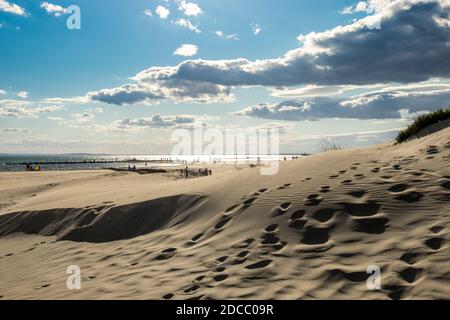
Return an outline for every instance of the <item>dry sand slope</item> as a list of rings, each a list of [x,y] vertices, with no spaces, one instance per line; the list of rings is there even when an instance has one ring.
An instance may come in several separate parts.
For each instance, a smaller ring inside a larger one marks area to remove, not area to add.
[[[29,298],[96,299],[104,298],[179,299],[367,299],[450,298],[450,128],[399,146],[384,145],[363,149],[332,152],[283,163],[276,176],[261,176],[257,168],[225,172],[209,177],[180,181],[158,176],[139,176],[131,174],[112,176],[104,172],[68,173],[52,176],[29,176],[25,182],[19,174],[4,175],[0,199],[5,205],[0,220],[0,294],[3,299]],[[82,289],[74,292],[66,288],[66,267],[73,264],[80,265],[82,272]],[[382,269],[382,290],[371,291],[366,287],[367,267],[375,263]]]

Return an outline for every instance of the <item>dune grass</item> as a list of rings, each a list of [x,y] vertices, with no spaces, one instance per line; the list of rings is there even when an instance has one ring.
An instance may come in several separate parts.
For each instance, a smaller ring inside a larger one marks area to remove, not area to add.
[[[320,152],[324,152],[340,150],[344,150],[345,148],[345,146],[332,139],[324,139],[326,138],[322,139],[317,143],[317,147]]]
[[[405,129],[400,131],[395,140],[395,144],[400,144],[411,137],[415,136],[418,132],[428,126],[439,122],[445,120],[450,119],[450,108],[446,109],[441,109],[433,111],[429,113],[417,116],[411,124]]]

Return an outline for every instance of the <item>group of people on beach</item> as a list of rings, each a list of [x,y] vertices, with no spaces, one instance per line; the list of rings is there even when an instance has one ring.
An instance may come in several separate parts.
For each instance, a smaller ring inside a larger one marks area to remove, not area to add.
[[[190,170],[187,165],[184,170],[184,175],[187,179],[190,175],[193,176],[207,176],[212,175],[212,170],[211,170],[207,168],[203,169],[199,168],[197,172],[194,168]]]
[[[41,168],[39,164],[34,165],[29,163],[27,163],[26,166],[26,170],[29,171],[41,171]]]

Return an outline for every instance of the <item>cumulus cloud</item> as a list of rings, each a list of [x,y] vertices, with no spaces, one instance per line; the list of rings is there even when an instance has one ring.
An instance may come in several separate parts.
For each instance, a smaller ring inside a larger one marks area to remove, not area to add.
[[[250,26],[252,30],[254,35],[258,35],[262,30],[261,26],[259,24],[253,23],[251,24],[250,25]]]
[[[130,84],[115,88],[109,89],[105,89],[87,94],[88,99],[92,100],[116,105],[133,104],[139,103],[142,104],[156,104],[163,100],[170,100],[178,103],[185,102],[214,103],[212,102],[232,102],[234,98],[230,93],[229,87],[207,83],[197,83],[193,84],[188,82],[177,82],[176,85],[167,86],[157,85],[148,85],[144,83]]]
[[[222,31],[220,30],[218,30],[214,32],[218,37],[229,40],[237,40],[239,39],[237,34],[226,34]]]
[[[191,44],[184,44],[182,45],[174,51],[174,55],[185,56],[193,56],[197,54],[198,50],[198,46]]]
[[[264,86],[272,88],[302,86],[312,86],[319,87],[334,86],[336,90],[345,90],[350,86],[367,86],[394,83],[415,83],[434,78],[450,78],[450,28],[442,21],[449,21],[449,0],[372,0],[370,5],[377,9],[375,14],[367,16],[348,25],[338,27],[322,32],[314,32],[297,37],[301,43],[300,47],[290,51],[280,58],[251,61],[243,58],[230,60],[187,60],[175,66],[153,67],[140,72],[132,78],[136,83],[92,93],[88,96],[95,100],[116,104],[141,102],[145,100],[181,99],[202,102],[205,97],[212,98],[216,90],[217,97],[213,100],[232,101],[231,90],[234,86]],[[382,21],[382,30],[376,30],[372,28],[374,21]],[[231,97],[224,97],[227,92]]]
[[[58,17],[68,12],[67,9],[59,5],[47,2],[41,2],[40,7],[46,11],[47,13],[56,17]]]
[[[83,124],[91,121],[96,117],[91,113],[87,112],[83,112],[81,113],[77,113],[69,115],[75,120],[71,121],[75,124]]]
[[[189,20],[182,18],[179,19],[170,21],[172,22],[171,23],[175,24],[184,28],[186,28],[191,31],[197,33],[201,33],[201,31],[198,27],[198,26],[193,25]]]
[[[147,16],[151,17],[152,15],[153,17],[152,11],[149,9],[145,9],[144,11],[144,15]]]
[[[342,14],[351,14],[361,12],[369,13],[373,13],[374,12],[376,7],[371,3],[375,3],[375,1],[370,2],[360,1],[354,6],[350,6],[346,7],[342,10],[341,11]]]
[[[6,0],[0,0],[0,11],[22,16],[26,16],[28,14],[27,13],[24,8],[14,3],[11,3]]]
[[[0,130],[2,131],[0,132],[9,133],[23,133],[30,132],[30,130],[26,128],[5,128]]]
[[[5,90],[1,90],[0,88],[0,97],[2,95],[6,95],[7,92]]]
[[[151,117],[145,118],[140,118],[132,119],[128,118],[121,120],[117,120],[110,124],[95,124],[89,127],[94,131],[111,132],[134,132],[148,128],[167,128],[171,129],[176,128],[185,128],[189,129],[193,128],[196,120],[206,120],[207,116],[179,115],[164,116],[157,114]]]
[[[178,0],[178,9],[186,15],[189,16],[197,16],[203,13],[202,9],[195,3],[191,3],[183,0]]]
[[[17,96],[24,99],[28,98],[28,92],[26,91],[22,91],[18,93],[17,92]]]
[[[259,118],[294,121],[315,120],[326,118],[369,119],[398,119],[407,118],[416,113],[425,112],[435,109],[445,107],[450,107],[450,88],[445,90],[417,91],[390,91],[392,92],[383,91],[357,95],[349,98],[327,97],[316,98],[308,100],[298,100],[286,101],[276,104],[263,103],[249,107],[234,113],[235,115],[248,116]]]
[[[167,18],[170,14],[170,10],[167,8],[163,6],[159,5],[156,9],[155,11],[158,16],[162,19],[167,19]]]
[[[23,103],[22,101],[12,100],[0,100],[0,118],[39,118],[39,114],[55,112],[61,110],[63,106],[41,106],[30,108],[27,103]]]

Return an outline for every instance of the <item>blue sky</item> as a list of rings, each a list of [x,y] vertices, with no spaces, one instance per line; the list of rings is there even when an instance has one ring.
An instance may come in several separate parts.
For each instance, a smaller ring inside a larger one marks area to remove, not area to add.
[[[210,125],[220,128],[279,127],[286,129],[282,141],[282,152],[313,152],[319,138],[330,137],[350,146],[356,146],[387,141],[395,135],[395,130],[406,125],[411,115],[444,106],[449,97],[448,68],[449,39],[448,0],[373,0],[366,2],[351,1],[263,0],[146,0],[124,1],[101,0],[71,1],[56,0],[42,1],[0,0],[0,152],[21,153],[103,152],[159,153],[169,151],[170,130],[194,119],[202,119]],[[78,5],[81,11],[81,30],[69,30],[65,22],[71,14],[66,9],[71,5]],[[422,56],[407,55],[406,50],[422,50]],[[427,32],[441,36],[432,40]],[[420,27],[429,23],[429,32]],[[372,21],[381,22],[379,27]]]

